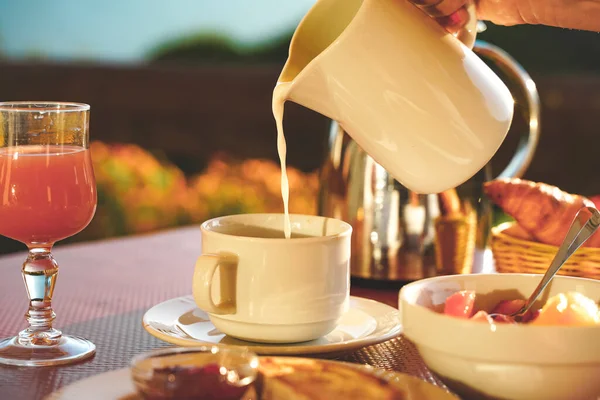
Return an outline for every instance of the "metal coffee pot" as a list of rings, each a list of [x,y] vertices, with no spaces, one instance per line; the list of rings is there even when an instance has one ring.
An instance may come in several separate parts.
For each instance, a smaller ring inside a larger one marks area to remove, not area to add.
[[[442,274],[468,273],[481,268],[486,256],[486,249],[491,226],[492,206],[484,195],[482,185],[493,177],[489,164],[461,186],[436,194],[418,194],[403,186],[361,149],[334,120],[328,138],[328,155],[321,169],[318,203],[318,211],[320,215],[342,219],[353,226],[351,270],[352,277],[391,281],[410,281]],[[539,134],[539,98],[535,84],[525,70],[504,51],[490,44],[478,41],[473,49],[479,56],[491,62],[520,87],[516,103],[526,106],[520,108],[528,122],[528,130],[521,135],[517,150],[511,161],[497,177],[521,177],[529,166],[537,145]]]

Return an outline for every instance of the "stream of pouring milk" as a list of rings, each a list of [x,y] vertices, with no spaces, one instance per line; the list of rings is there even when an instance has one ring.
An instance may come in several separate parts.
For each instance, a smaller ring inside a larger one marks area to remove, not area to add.
[[[284,234],[287,239],[291,238],[291,225],[289,215],[289,185],[286,167],[286,158],[287,148],[283,128],[283,122],[284,104],[287,96],[290,83],[286,82],[282,83],[278,82],[273,92],[272,105],[273,114],[276,122],[277,132],[277,147],[281,168],[281,191],[284,208]]]

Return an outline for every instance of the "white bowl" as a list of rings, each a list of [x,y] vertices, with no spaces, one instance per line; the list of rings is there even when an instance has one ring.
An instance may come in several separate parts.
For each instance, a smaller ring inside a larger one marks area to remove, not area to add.
[[[400,291],[399,304],[405,336],[415,344],[428,367],[437,374],[455,391],[464,398],[482,398],[543,400],[562,399],[600,399],[600,327],[544,326],[501,324],[494,325],[447,316],[438,312],[448,296],[460,290],[473,290],[480,295],[476,305],[488,309],[502,299],[527,298],[539,282],[542,275],[516,274],[474,274],[437,277],[421,280],[404,286]],[[542,305],[549,296],[568,291],[578,291],[598,302],[600,301],[600,280],[556,276],[538,302]]]

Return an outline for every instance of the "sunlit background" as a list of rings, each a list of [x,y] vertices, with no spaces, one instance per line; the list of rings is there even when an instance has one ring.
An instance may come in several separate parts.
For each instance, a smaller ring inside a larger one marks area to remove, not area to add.
[[[62,0],[44,1],[39,0],[25,1],[1,0],[2,8],[0,15],[0,47],[4,56],[13,59],[44,59],[54,61],[81,61],[105,63],[136,64],[148,62],[161,50],[204,38],[216,38],[230,44],[231,48],[243,52],[270,42],[276,37],[290,34],[299,21],[314,1],[308,0],[281,1],[275,0],[230,0],[222,1],[200,0],[175,0],[166,2],[158,0],[96,1],[87,0],[81,1]]]
[[[92,105],[92,148],[100,196],[97,215],[90,227],[72,240],[87,240],[146,232],[195,223],[213,216],[238,212],[281,211],[279,172],[270,104],[270,94],[286,57],[292,32],[315,0],[171,0],[81,1],[0,0],[0,100],[55,100],[87,102]],[[560,185],[563,189],[581,193],[600,193],[596,179],[592,178],[593,163],[592,146],[560,145],[566,138],[591,144],[598,141],[600,38],[597,34],[537,26],[501,27],[490,24],[478,38],[498,45],[518,60],[537,82],[543,102],[542,141],[528,177]],[[314,213],[319,169],[325,156],[325,142],[330,120],[295,105],[287,105],[286,116],[292,188],[292,212]],[[512,134],[493,162],[495,171],[499,171],[513,153],[518,134]],[[2,239],[0,253],[21,249],[21,245]],[[575,173],[573,163],[588,159],[583,175]]]
[[[52,1],[32,0],[28,1],[0,0],[0,51],[3,57],[13,60],[43,60],[55,62],[85,61],[98,63],[137,64],[150,62],[170,51],[207,47],[222,47],[233,53],[246,54],[271,45],[281,38],[289,39],[298,22],[315,1],[313,0],[278,1],[274,0],[232,0],[222,1],[196,0],[174,0],[167,2],[158,0],[96,1],[87,0],[83,1],[57,0]],[[597,70],[600,59],[600,45],[597,34],[544,27],[496,27],[489,25],[490,29],[479,37],[500,45],[520,60],[524,66],[535,71]]]

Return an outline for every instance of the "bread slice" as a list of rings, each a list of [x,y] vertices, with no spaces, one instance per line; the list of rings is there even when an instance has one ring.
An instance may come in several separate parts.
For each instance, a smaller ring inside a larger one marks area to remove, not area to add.
[[[330,400],[334,399],[355,400],[407,400],[409,396],[400,389],[391,385],[385,380],[358,368],[349,367],[340,363],[326,362],[311,359],[276,357],[261,357],[257,387],[261,400]]]

